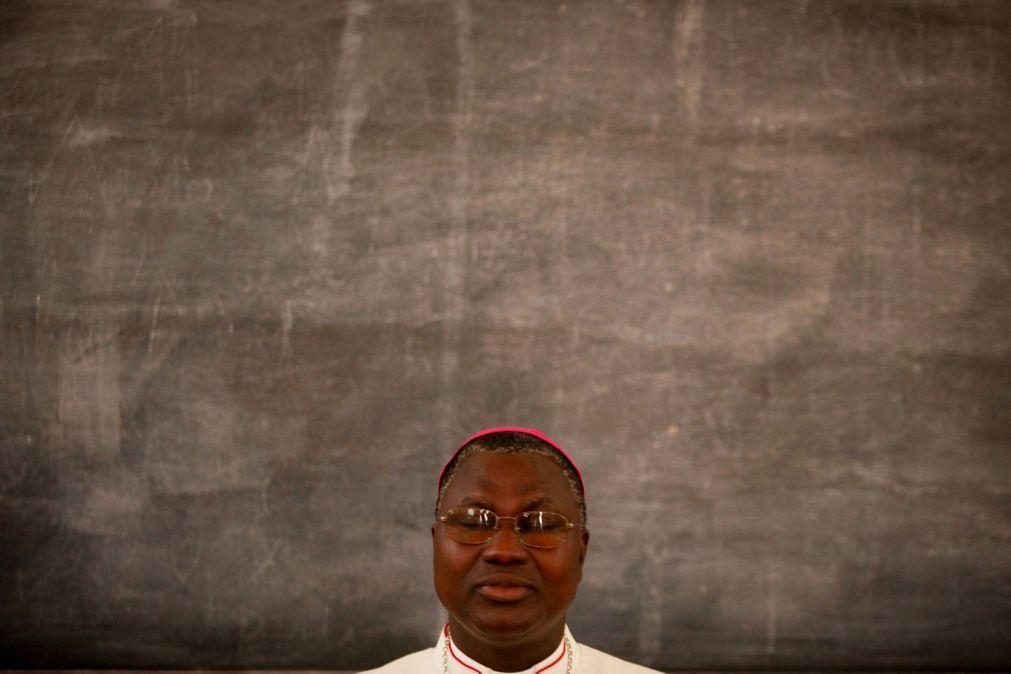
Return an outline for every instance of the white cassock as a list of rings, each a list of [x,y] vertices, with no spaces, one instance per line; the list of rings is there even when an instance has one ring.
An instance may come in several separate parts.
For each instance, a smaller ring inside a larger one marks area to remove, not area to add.
[[[565,638],[552,654],[532,667],[517,674],[566,674],[569,669],[570,654],[566,645],[571,646],[571,674],[661,674],[656,670],[647,668],[614,657],[593,648],[576,643],[566,625]],[[447,670],[450,674],[500,674],[473,660],[457,648],[444,629],[435,647],[409,654],[382,667],[360,674],[441,674]]]

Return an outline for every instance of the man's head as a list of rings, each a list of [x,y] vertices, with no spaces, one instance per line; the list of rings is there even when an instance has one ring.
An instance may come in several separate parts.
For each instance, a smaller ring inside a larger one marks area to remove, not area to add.
[[[448,612],[454,641],[468,653],[494,667],[493,659],[504,657],[516,658],[503,663],[521,667],[529,659],[546,656],[559,642],[564,629],[565,612],[573,600],[580,580],[589,537],[585,527],[585,499],[578,471],[564,453],[538,433],[514,429],[478,435],[461,448],[447,466],[441,477],[433,535],[435,588]],[[499,527],[483,536],[467,533],[446,516],[462,512],[477,513],[488,522],[500,516]],[[548,536],[536,529],[539,522],[563,523]],[[514,520],[524,512],[553,513],[563,516],[540,515]]]

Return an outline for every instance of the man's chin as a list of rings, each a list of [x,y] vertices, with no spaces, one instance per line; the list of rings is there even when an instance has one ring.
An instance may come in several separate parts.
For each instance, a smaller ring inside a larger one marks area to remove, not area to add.
[[[467,627],[485,640],[492,641],[501,644],[524,641],[548,627],[542,616],[538,611],[516,606],[485,607],[471,615]]]

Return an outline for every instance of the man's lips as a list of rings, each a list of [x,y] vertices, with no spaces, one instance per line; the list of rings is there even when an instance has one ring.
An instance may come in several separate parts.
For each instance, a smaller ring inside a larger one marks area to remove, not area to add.
[[[485,598],[496,602],[509,603],[517,602],[530,595],[533,591],[527,586],[509,586],[487,585],[481,585],[476,588],[477,593]]]
[[[533,593],[533,589],[530,584],[520,579],[506,578],[489,578],[476,584],[475,591],[481,596],[494,602],[511,603],[520,601]]]

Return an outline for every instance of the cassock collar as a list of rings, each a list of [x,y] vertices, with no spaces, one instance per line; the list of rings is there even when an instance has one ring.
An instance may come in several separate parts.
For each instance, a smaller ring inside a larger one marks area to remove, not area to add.
[[[449,637],[448,624],[443,631],[433,653],[437,673],[443,671],[442,655],[448,640],[448,666],[450,674],[502,674],[485,666],[469,657],[458,648]],[[510,674],[565,674],[568,661],[568,654],[565,650],[565,638],[554,651],[546,658],[529,669]],[[579,649],[566,624],[565,634],[572,649],[573,671],[578,671],[579,655]]]

